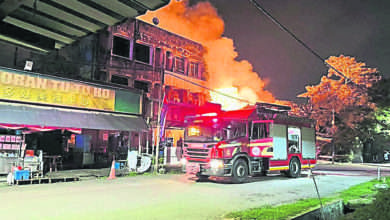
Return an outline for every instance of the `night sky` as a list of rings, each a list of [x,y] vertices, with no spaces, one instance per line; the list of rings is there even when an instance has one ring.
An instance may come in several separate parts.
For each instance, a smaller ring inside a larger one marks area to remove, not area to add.
[[[342,54],[354,57],[361,62],[365,62],[368,67],[376,68],[386,77],[390,77],[390,1],[386,0],[296,0],[292,1],[280,0],[256,0],[273,16],[321,56],[326,59],[330,56],[338,56]],[[256,72],[269,83],[266,88],[274,94],[277,99],[298,101],[297,95],[305,91],[304,86],[318,84],[322,75],[327,73],[328,68],[318,59],[258,10],[254,6],[249,0],[209,0],[223,19],[225,23],[225,36],[233,39],[240,59],[245,59],[251,62]],[[198,2],[198,0],[191,0],[191,4]]]

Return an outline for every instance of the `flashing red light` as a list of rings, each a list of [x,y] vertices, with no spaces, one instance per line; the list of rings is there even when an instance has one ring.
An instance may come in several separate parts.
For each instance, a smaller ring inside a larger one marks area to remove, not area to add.
[[[211,157],[212,159],[223,158],[223,149],[220,149],[219,146],[223,143],[221,142],[217,143],[211,150]]]

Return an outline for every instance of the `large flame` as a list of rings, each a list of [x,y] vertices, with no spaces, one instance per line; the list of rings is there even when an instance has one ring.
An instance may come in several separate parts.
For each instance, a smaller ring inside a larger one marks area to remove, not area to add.
[[[207,49],[204,58],[208,75],[208,86],[216,90],[227,91],[230,95],[253,102],[259,101],[264,102],[276,102],[272,94],[264,89],[266,84],[253,69],[252,65],[246,60],[237,61],[238,54],[235,50],[233,40],[226,37],[222,37],[224,30],[224,23],[214,7],[208,2],[200,2],[193,6],[189,6],[187,1],[177,1],[172,0],[168,6],[156,11],[150,11],[138,18],[147,22],[152,23],[153,18],[157,17],[160,22],[159,27],[188,38],[200,43]],[[222,104],[224,108],[233,109],[241,108],[243,104],[236,100],[225,96],[211,94],[213,101]],[[230,94],[233,88],[235,94]]]
[[[216,89],[217,92],[210,92],[210,95],[213,102],[221,104],[223,110],[234,110],[242,108],[249,104],[255,104],[251,102],[249,103],[244,101],[240,101],[241,97],[239,94],[238,89],[234,87],[232,87],[228,88]],[[221,94],[226,94],[230,96],[228,97],[224,95],[223,95]],[[235,98],[230,98],[230,97],[234,97]]]

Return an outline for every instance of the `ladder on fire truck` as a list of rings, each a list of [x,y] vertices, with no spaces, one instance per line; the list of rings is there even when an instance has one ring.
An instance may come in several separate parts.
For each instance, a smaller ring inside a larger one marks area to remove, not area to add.
[[[287,115],[288,113],[291,109],[291,107],[283,105],[274,104],[270,103],[257,102],[256,105],[256,112],[257,114],[272,113],[283,114]]]

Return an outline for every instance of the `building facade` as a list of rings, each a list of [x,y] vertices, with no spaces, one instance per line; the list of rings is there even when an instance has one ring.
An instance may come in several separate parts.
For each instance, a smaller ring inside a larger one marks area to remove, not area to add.
[[[204,47],[200,44],[167,31],[145,22],[133,19],[123,24],[109,28],[108,33],[100,35],[99,41],[101,49],[97,56],[98,68],[96,72],[99,79],[104,79],[111,83],[130,87],[142,90],[145,95],[144,110],[144,117],[149,123],[152,132],[150,133],[151,137],[141,138],[144,140],[150,140],[152,143],[142,143],[142,146],[152,146],[156,137],[155,133],[158,123],[159,101],[163,101],[164,105],[162,109],[162,119],[165,129],[162,136],[169,139],[174,147],[183,136],[183,128],[184,116],[196,107],[201,105],[208,100],[208,92],[198,85],[204,86],[206,78],[205,65],[203,59]],[[162,82],[164,87],[160,91]]]
[[[44,54],[8,44],[0,43],[3,48],[1,54],[0,66],[6,67],[1,71],[3,79],[8,73],[17,78],[21,75],[28,77],[38,77],[43,76],[53,81],[53,85],[69,84],[72,89],[80,84],[91,87],[91,91],[105,89],[115,94],[113,101],[114,106],[120,102],[123,108],[138,106],[139,112],[122,112],[117,109],[97,109],[85,106],[85,101],[81,100],[82,106],[78,106],[63,104],[59,100],[43,101],[24,99],[13,97],[6,98],[6,87],[2,85],[2,100],[8,105],[17,103],[23,105],[33,104],[33,108],[55,108],[59,113],[62,109],[74,108],[78,111],[96,112],[100,114],[111,114],[116,113],[143,118],[147,125],[145,130],[141,124],[128,121],[129,125],[116,129],[112,127],[108,128],[88,126],[66,126],[57,123],[45,124],[31,121],[21,122],[0,121],[3,126],[17,126],[21,123],[31,128],[35,126],[61,128],[79,128],[85,137],[79,140],[87,145],[83,151],[94,153],[95,157],[107,157],[108,152],[114,151],[111,146],[119,146],[145,153],[152,153],[157,135],[158,115],[161,111],[161,123],[165,129],[160,135],[170,147],[176,147],[179,143],[184,134],[184,115],[195,112],[196,108],[208,100],[208,91],[202,88],[205,84],[206,75],[203,58],[204,48],[200,44],[141,21],[132,19],[119,25],[110,27],[97,33],[84,38],[73,44],[56,51]],[[23,91],[31,91],[31,83],[17,83]],[[40,93],[49,95],[56,90],[52,88],[45,88]],[[31,71],[39,74],[13,70],[24,70],[29,60]],[[60,143],[67,142],[71,145],[77,145],[77,140],[70,138]],[[5,111],[11,110],[7,107],[1,108]],[[123,97],[119,102],[115,97]],[[160,111],[159,102],[163,103]],[[37,140],[29,145],[36,145]],[[69,88],[66,92],[74,92]]]
[[[30,151],[36,152],[43,151],[43,158],[48,160],[46,165],[54,164],[64,161],[71,168],[79,168],[87,166],[107,166],[113,158],[125,158],[130,145],[130,137],[135,134],[141,135],[149,130],[142,116],[142,92],[137,90],[125,89],[104,85],[91,83],[30,72],[0,67],[0,111],[2,116],[0,120],[0,174],[10,172],[9,164],[19,165],[20,158],[24,158],[25,152]]]

